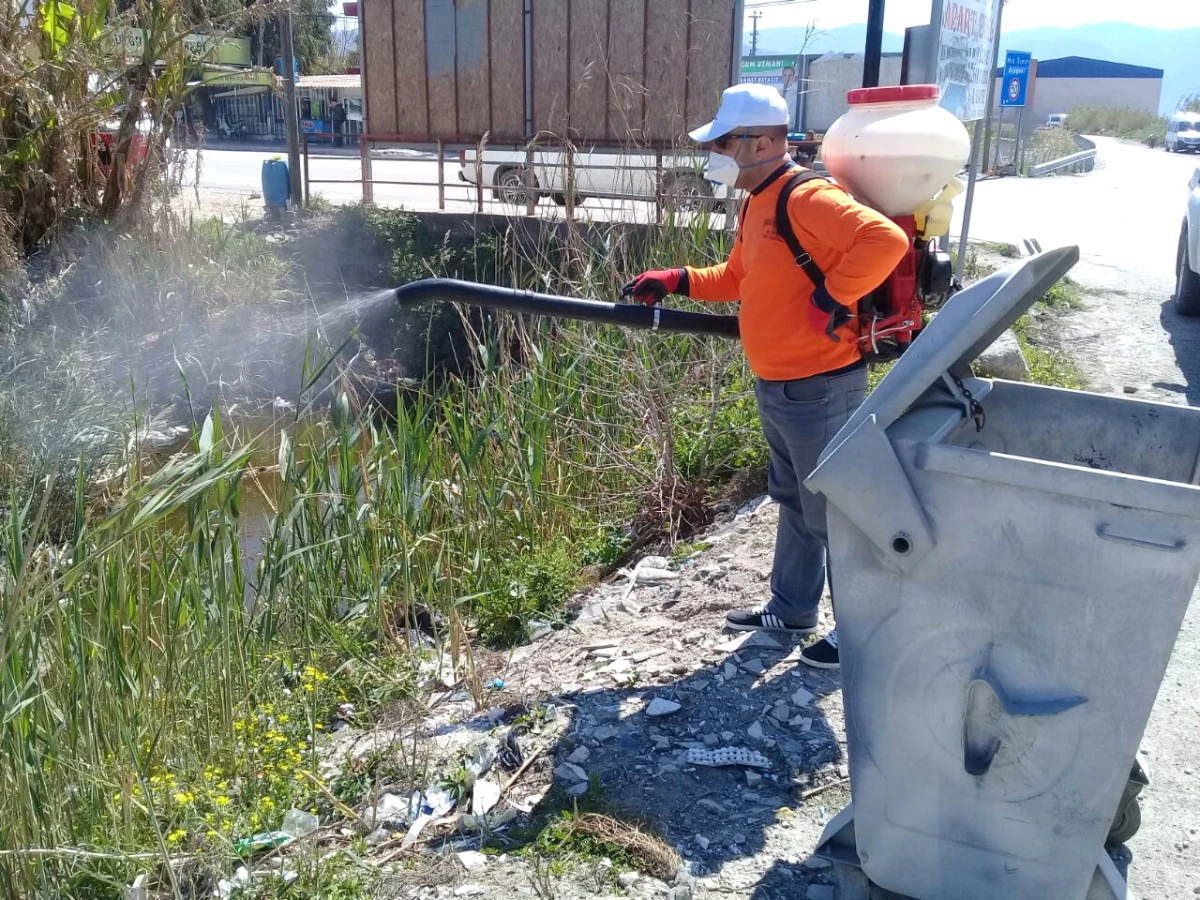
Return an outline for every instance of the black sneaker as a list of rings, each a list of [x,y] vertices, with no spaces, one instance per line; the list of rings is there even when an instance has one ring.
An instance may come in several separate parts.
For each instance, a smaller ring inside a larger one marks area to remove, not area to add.
[[[777,616],[764,609],[759,611],[737,610],[731,611],[726,618],[726,628],[737,631],[752,631],[761,630],[770,632],[785,633],[797,635],[809,635],[815,633],[820,625],[815,621],[810,625],[789,625]]]
[[[835,629],[818,641],[803,649],[800,654],[800,661],[809,666],[820,669],[835,670],[840,668],[840,661],[837,634]]]

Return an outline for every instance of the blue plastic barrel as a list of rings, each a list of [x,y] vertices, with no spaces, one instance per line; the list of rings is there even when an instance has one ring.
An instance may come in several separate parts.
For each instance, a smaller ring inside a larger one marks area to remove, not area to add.
[[[264,204],[268,207],[286,207],[290,192],[290,180],[287,162],[281,159],[270,159],[263,162],[261,175]]]

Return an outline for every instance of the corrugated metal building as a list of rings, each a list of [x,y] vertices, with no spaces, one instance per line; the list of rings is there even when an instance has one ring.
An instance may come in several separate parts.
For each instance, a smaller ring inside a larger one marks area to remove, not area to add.
[[[1126,107],[1158,114],[1162,89],[1163,70],[1154,68],[1079,57],[1067,57],[1056,59],[1039,61],[1025,114],[1025,123],[1044,124],[1049,114],[1068,113],[1081,106]],[[1002,69],[997,69],[996,104],[1002,95]]]

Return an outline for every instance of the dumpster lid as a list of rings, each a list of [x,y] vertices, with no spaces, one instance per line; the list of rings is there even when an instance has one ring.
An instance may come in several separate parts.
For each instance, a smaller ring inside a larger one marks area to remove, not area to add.
[[[901,416],[947,371],[963,379],[970,375],[969,365],[1056,283],[1079,259],[1078,247],[1071,246],[1044,252],[1000,270],[956,294],[934,317],[828,446],[824,455],[828,454],[868,418],[875,415],[878,427],[885,429]]]

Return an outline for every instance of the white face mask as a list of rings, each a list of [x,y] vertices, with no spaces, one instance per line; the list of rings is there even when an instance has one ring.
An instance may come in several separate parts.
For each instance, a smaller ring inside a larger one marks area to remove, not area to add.
[[[708,163],[706,167],[706,177],[712,181],[731,187],[734,187],[741,170],[740,166],[736,159],[714,150],[710,151]]]

